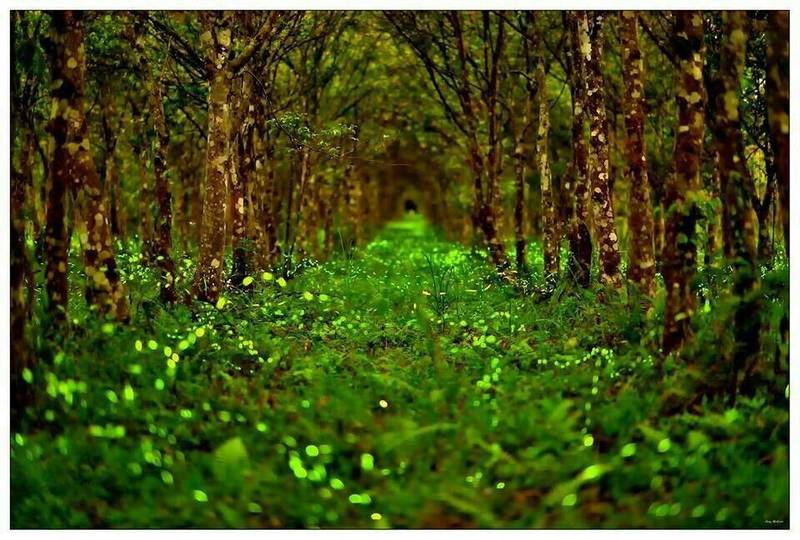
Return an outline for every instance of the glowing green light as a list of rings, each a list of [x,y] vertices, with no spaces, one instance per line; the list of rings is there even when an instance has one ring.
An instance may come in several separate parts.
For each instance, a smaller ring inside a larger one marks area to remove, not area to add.
[[[633,456],[636,452],[636,444],[634,443],[629,443],[625,445],[624,445],[619,454],[623,457],[629,457]]]
[[[367,471],[371,471],[374,467],[374,459],[372,455],[368,453],[361,454],[361,466],[362,470]]]
[[[671,447],[671,442],[669,438],[663,438],[658,444],[658,452],[663,453],[667,452]]]

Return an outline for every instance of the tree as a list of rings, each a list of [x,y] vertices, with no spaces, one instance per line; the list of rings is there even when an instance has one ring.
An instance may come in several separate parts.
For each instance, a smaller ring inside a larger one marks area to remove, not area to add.
[[[228,170],[230,126],[230,100],[231,82],[265,42],[279,16],[279,12],[272,12],[255,35],[251,37],[238,54],[233,54],[232,39],[232,14],[202,12],[203,32],[200,39],[204,46],[208,87],[208,115],[206,171],[206,182],[202,216],[199,258],[194,278],[193,293],[201,301],[216,302],[221,291],[226,231],[225,217],[228,198]]]
[[[718,74],[709,91],[716,101],[716,112],[713,127],[723,203],[723,228],[726,232],[726,256],[733,258],[734,276],[733,294],[737,297],[737,305],[734,312],[735,344],[725,369],[729,396],[735,400],[738,384],[737,375],[747,367],[752,367],[753,357],[759,350],[760,324],[758,300],[751,297],[759,282],[756,261],[756,218],[751,202],[754,197],[753,180],[746,166],[740,116],[739,86],[744,72],[747,35],[745,31],[747,16],[744,11],[725,11],[722,15],[724,29]]]
[[[570,247],[570,274],[577,283],[584,287],[588,287],[591,280],[590,272],[592,251],[591,236],[589,231],[591,203],[588,181],[588,148],[585,133],[587,104],[586,97],[586,83],[585,54],[581,51],[580,30],[580,22],[585,15],[581,15],[577,12],[570,12],[566,19],[570,38],[569,52],[567,56],[573,108],[571,128],[572,156],[572,172],[574,180],[573,198],[574,202],[574,211],[569,233]]]
[[[593,14],[591,26],[585,12],[578,12],[580,48],[586,68],[587,94],[587,109],[590,121],[590,139],[591,155],[589,160],[594,233],[598,248],[598,257],[600,268],[600,283],[615,288],[621,287],[619,239],[616,229],[614,212],[609,183],[609,152],[608,135],[609,131],[605,101],[605,93],[602,68],[604,15],[598,12]]]
[[[467,163],[472,175],[473,195],[472,223],[475,231],[481,231],[492,260],[500,273],[504,275],[509,266],[504,246],[499,236],[498,225],[501,215],[499,203],[500,146],[501,141],[498,118],[499,64],[506,45],[505,24],[500,16],[493,17],[489,12],[473,13],[449,12],[441,15],[410,12],[385,12],[386,16],[400,37],[409,44],[423,66],[446,115],[466,139]],[[478,40],[466,35],[465,29],[477,27]],[[476,42],[481,54],[475,54]]]
[[[626,135],[625,146],[627,162],[627,175],[630,182],[630,192],[628,222],[630,242],[629,253],[628,278],[644,296],[651,297],[655,295],[655,263],[653,232],[654,227],[649,183],[648,183],[646,150],[644,134],[644,115],[643,62],[639,45],[637,15],[631,11],[622,11],[619,18],[619,26],[622,54],[623,77],[625,86],[623,104]]]
[[[166,66],[161,69],[162,75],[154,75],[149,60],[145,44],[144,19],[138,16],[129,30],[129,38],[137,57],[147,96],[147,101],[155,133],[152,143],[154,159],[155,198],[157,205],[157,210],[153,234],[153,254],[160,273],[160,297],[162,301],[170,303],[175,302],[177,298],[175,287],[175,265],[172,255],[172,196],[168,177],[168,168],[167,151],[169,144],[169,134],[164,113],[163,100],[163,73]]]
[[[789,54],[789,11],[770,11],[768,21],[768,53],[767,96],[771,143],[775,156],[775,166],[779,184],[781,211],[784,235],[784,246],[787,258],[789,254],[790,225],[789,220]]]
[[[537,166],[540,178],[542,206],[544,267],[544,275],[548,281],[553,282],[557,279],[560,273],[560,243],[559,224],[556,218],[556,209],[553,191],[549,155],[548,140],[550,129],[549,101],[546,84],[545,62],[543,45],[541,45],[536,72],[536,84],[538,95],[538,123],[536,145]]]
[[[527,164],[526,140],[532,126],[533,114],[532,107],[536,92],[536,87],[533,74],[534,55],[531,50],[531,42],[535,40],[534,23],[534,15],[529,10],[518,16],[518,27],[522,36],[519,57],[520,70],[524,78],[523,93],[521,100],[521,118],[517,120],[515,111],[509,115],[509,122],[514,138],[514,202],[515,260],[518,275],[523,275],[526,269],[525,204],[525,180]],[[517,95],[511,90],[512,98]],[[511,108],[514,109],[516,104],[512,103]]]
[[[688,339],[690,330],[689,323],[696,306],[696,295],[692,288],[692,282],[696,272],[697,247],[695,227],[699,217],[698,201],[700,185],[700,164],[703,146],[705,91],[703,83],[704,34],[702,13],[698,11],[676,11],[675,16],[675,49],[678,60],[678,79],[676,83],[677,126],[674,154],[674,174],[667,180],[665,205],[666,209],[665,240],[663,255],[663,272],[666,289],[666,300],[662,348],[666,354],[676,350]]]
[[[97,309],[100,314],[107,314],[118,320],[126,320],[129,314],[126,294],[119,278],[105,202],[102,197],[100,180],[92,158],[88,126],[84,108],[85,90],[86,52],[84,42],[84,16],[83,12],[57,11],[51,13],[51,29],[49,49],[51,76],[53,83],[51,93],[53,105],[48,130],[53,138],[52,179],[48,202],[47,234],[48,260],[46,272],[48,296],[59,320],[65,318],[67,301],[67,256],[68,238],[64,224],[64,195],[69,187],[75,200],[82,203],[79,226],[87,280],[87,301]]]

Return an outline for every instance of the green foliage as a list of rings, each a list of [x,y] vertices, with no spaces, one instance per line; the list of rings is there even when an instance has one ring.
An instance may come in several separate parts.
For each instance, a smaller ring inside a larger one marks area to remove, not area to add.
[[[713,399],[675,414],[664,414],[665,386],[657,385],[651,337],[660,327],[659,307],[631,322],[625,302],[599,304],[592,289],[539,301],[495,284],[484,259],[435,235],[421,218],[409,218],[393,224],[362,250],[307,269],[287,281],[274,275],[256,276],[249,291],[228,291],[220,304],[166,309],[157,304],[153,270],[140,265],[136,243],[121,247],[121,271],[131,292],[134,315],[130,325],[109,325],[88,314],[81,296],[80,266],[71,265],[73,328],[59,349],[35,339],[41,359],[26,379],[39,395],[11,444],[12,527],[692,527],[784,527],[788,522],[788,409],[783,386],[778,396],[760,390],[732,407]],[[770,325],[780,325],[785,270],[764,276],[764,293],[771,303]],[[719,295],[729,284],[719,279],[706,292],[714,307],[697,320],[698,327],[718,328],[726,319]],[[669,377],[685,375],[687,368],[675,363],[666,369]],[[180,282],[188,282],[192,265],[179,265]],[[541,246],[532,244],[532,258],[540,258]],[[712,337],[701,331],[700,344]],[[33,336],[43,331],[34,321]]]

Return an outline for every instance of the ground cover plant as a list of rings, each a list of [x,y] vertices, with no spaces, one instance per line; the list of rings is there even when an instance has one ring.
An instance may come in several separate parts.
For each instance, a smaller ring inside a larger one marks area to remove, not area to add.
[[[23,528],[788,528],[789,518],[788,12],[72,12],[12,11],[11,342],[11,526]]]

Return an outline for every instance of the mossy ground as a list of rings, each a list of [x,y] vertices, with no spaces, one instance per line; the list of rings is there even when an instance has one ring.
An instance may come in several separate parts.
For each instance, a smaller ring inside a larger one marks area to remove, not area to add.
[[[713,401],[694,411],[667,416],[659,411],[669,382],[659,383],[651,353],[659,316],[638,317],[624,304],[597,302],[597,291],[558,290],[549,300],[520,294],[495,281],[486,260],[436,235],[421,218],[410,217],[390,225],[363,250],[308,268],[286,283],[276,276],[253,276],[252,290],[228,295],[216,306],[161,308],[153,271],[140,265],[135,255],[119,257],[132,300],[134,320],[126,326],[97,322],[86,312],[81,295],[79,261],[72,267],[72,332],[57,353],[38,336],[42,328],[32,325],[40,364],[27,375],[39,395],[20,432],[12,435],[12,527],[27,527],[758,527],[788,527],[788,400],[760,396],[739,399],[735,409]],[[532,245],[531,267],[541,267],[540,247]]]

